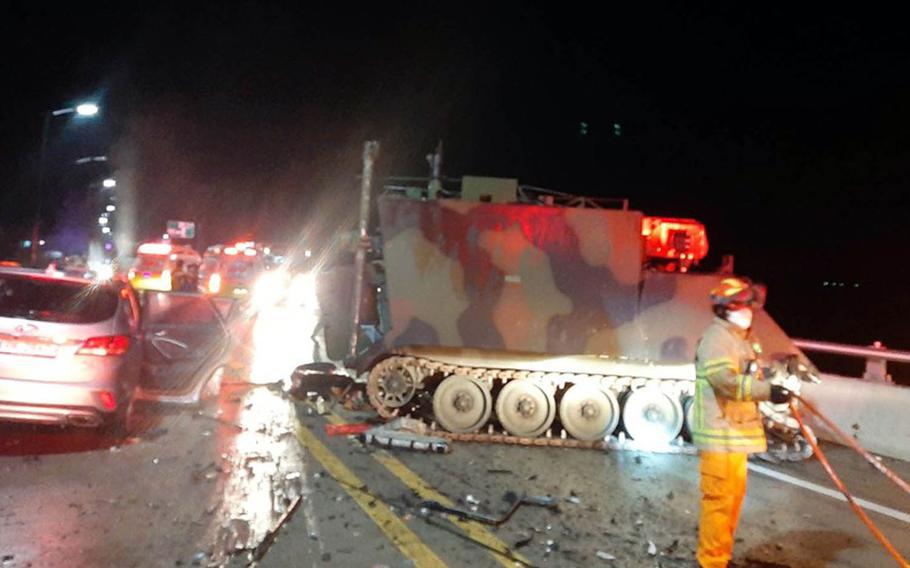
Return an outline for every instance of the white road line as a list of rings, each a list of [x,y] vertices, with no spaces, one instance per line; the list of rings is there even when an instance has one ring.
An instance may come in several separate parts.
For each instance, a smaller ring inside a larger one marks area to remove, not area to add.
[[[752,463],[748,463],[748,468],[760,474],[824,495],[828,496],[840,501],[846,502],[846,498],[843,494],[836,490],[785,474],[764,466]],[[876,512],[906,523],[910,524],[910,514],[859,498],[854,497],[854,500],[862,507],[867,510]]]

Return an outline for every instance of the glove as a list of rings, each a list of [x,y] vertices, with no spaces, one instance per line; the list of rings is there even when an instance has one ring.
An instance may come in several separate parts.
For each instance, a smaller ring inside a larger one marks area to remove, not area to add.
[[[770,401],[774,404],[781,404],[788,403],[792,397],[792,392],[782,385],[778,384],[772,384],[770,387]]]

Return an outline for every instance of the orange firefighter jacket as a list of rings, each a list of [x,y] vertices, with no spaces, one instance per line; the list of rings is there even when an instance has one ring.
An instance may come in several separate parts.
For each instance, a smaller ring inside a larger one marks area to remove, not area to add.
[[[760,345],[746,332],[719,318],[715,318],[702,337],[696,349],[696,381],[692,435],[694,442],[699,449],[714,452],[758,453],[766,451],[766,440],[761,418],[756,401],[769,399],[770,395],[770,384],[760,378],[757,368],[757,358],[761,351]]]

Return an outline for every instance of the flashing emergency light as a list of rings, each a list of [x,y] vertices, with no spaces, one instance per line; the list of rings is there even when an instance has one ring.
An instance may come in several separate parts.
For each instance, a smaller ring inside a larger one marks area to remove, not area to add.
[[[143,243],[138,248],[138,254],[161,255],[170,255],[172,248],[170,244],[160,243]]]
[[[708,244],[704,224],[692,219],[654,217],[644,217],[642,221],[642,233],[645,243],[645,256],[651,259],[678,260],[683,265],[689,265],[701,261],[708,253]]]
[[[220,274],[216,272],[211,275],[209,279],[208,285],[208,289],[210,293],[214,294],[218,294],[221,289],[221,278]]]

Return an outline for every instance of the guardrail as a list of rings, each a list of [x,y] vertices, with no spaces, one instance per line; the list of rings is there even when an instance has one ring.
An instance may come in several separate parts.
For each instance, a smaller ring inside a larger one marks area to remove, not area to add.
[[[802,350],[813,352],[833,354],[866,359],[865,371],[862,378],[871,381],[889,383],[893,382],[891,377],[887,372],[887,362],[910,363],[910,351],[892,350],[882,346],[879,341],[870,346],[859,346],[814,340],[794,339],[793,343]]]

